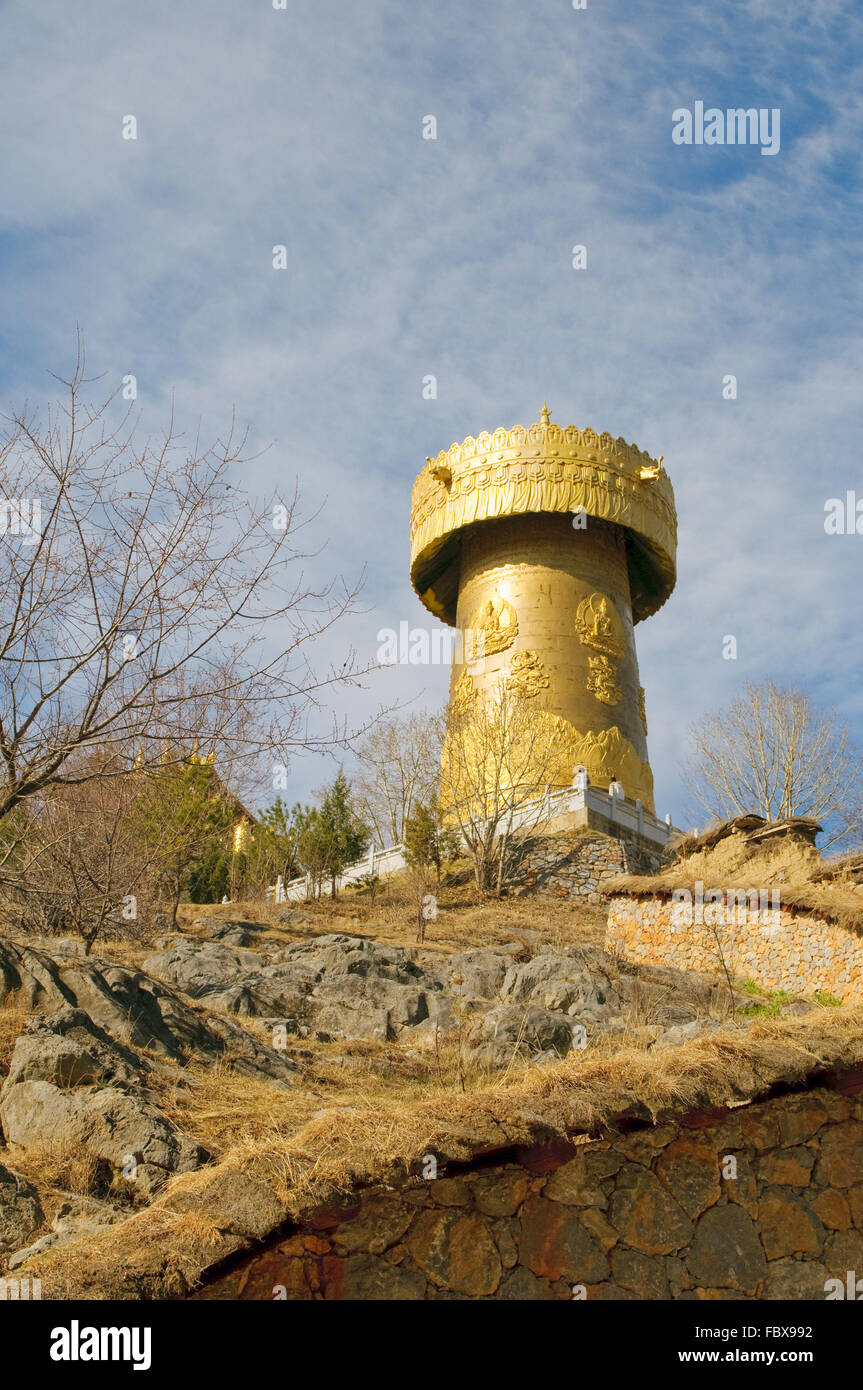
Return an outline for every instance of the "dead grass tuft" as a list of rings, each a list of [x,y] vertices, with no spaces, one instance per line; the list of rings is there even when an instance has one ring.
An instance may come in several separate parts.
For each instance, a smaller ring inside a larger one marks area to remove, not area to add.
[[[0,1007],[0,1086],[8,1074],[12,1055],[16,1041],[35,1011],[26,1003],[20,993],[16,991],[8,994]]]
[[[61,1189],[64,1193],[93,1197],[103,1196],[111,1180],[110,1171],[104,1161],[97,1159],[79,1144],[59,1139],[50,1145],[29,1147],[26,1151],[14,1151],[14,1170],[35,1185],[40,1191]]]

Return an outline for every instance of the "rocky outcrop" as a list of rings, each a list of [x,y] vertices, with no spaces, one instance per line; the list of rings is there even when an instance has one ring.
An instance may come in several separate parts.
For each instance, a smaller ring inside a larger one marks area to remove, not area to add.
[[[160,1112],[154,1084],[165,1071],[182,1078],[182,1069],[192,1057],[282,1087],[292,1085],[300,1068],[281,1051],[266,1045],[229,1016],[201,1011],[163,983],[147,975],[107,961],[87,958],[61,944],[54,952],[0,939],[0,1004],[11,995],[37,1012],[16,1040],[0,1095],[0,1144],[6,1144],[10,1156],[48,1153],[60,1162],[87,1159],[91,1192],[106,1200],[69,1194],[47,1231],[30,1247],[26,1243],[45,1223],[36,1189],[0,1166],[0,1254],[12,1253],[7,1266],[13,1268],[30,1256],[123,1218],[131,1204],[145,1203],[172,1175],[192,1172],[208,1162],[211,1155]]]
[[[108,1226],[115,1224],[126,1216],[126,1212],[109,1203],[80,1195],[71,1195],[62,1202],[51,1223],[50,1229],[28,1246],[17,1249],[7,1262],[9,1271],[13,1271],[33,1256],[41,1254],[55,1246],[90,1235],[99,1235]]]
[[[108,961],[39,949],[6,939],[0,939],[0,1005],[11,993],[29,1009],[49,1014],[68,1009],[79,1009],[116,1041],[147,1050],[182,1066],[191,1055],[202,1061],[222,1061],[235,1071],[288,1084],[297,1067],[281,1053],[259,1042],[234,1022],[223,1017],[211,1017],[190,1007],[178,993],[146,974]]]
[[[208,1154],[161,1115],[147,1092],[148,1063],[115,1041],[80,1009],[70,1009],[48,1018],[32,1020],[16,1043],[8,1076],[0,1094],[0,1128],[10,1150],[82,1149],[103,1166],[104,1186],[123,1178],[129,1192],[146,1198],[173,1173],[193,1171],[208,1159]]]
[[[173,1175],[192,1172],[208,1162],[211,1155],[160,1112],[155,1085],[165,1071],[180,1078],[189,1058],[216,1064],[278,1086],[292,1085],[299,1067],[281,1051],[267,1046],[231,1017],[199,1010],[162,982],[112,962],[86,958],[62,942],[54,952],[0,939],[0,1004],[10,996],[36,1011],[15,1043],[0,1096],[0,1140],[10,1156],[46,1154],[61,1164],[85,1161],[91,1196],[67,1195],[48,1230],[31,1245],[26,1244],[45,1222],[36,1189],[0,1166],[0,1254],[9,1254],[10,1270],[35,1254],[121,1219],[132,1205],[144,1203]]]
[[[420,951],[413,952],[345,934],[329,934],[296,944],[269,956],[212,941],[182,940],[146,958],[145,969],[187,995],[229,1015],[258,1018],[303,1038],[387,1041],[396,1038],[423,1048],[456,1032],[481,1060],[495,1066],[505,1065],[514,1054],[560,1056],[611,1031],[622,1031],[635,1016],[651,1018],[654,1039],[674,1045],[673,1029],[692,1024],[687,1036],[713,1024],[707,1015],[713,1000],[712,986],[676,971],[619,967],[597,946],[540,951],[528,960],[522,943],[472,950],[444,958]]]

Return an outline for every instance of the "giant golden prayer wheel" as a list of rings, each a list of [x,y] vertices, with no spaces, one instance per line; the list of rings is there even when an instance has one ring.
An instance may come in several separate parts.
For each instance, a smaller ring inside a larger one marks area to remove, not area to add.
[[[553,786],[569,786],[576,766],[585,766],[592,782],[607,789],[611,780],[622,782],[627,797],[654,811],[652,776],[648,760],[644,693],[639,680],[633,625],[659,610],[675,584],[676,520],[673,489],[661,463],[618,437],[553,424],[545,405],[538,423],[471,437],[428,460],[413,487],[411,524],[411,581],[424,606],[435,616],[467,636],[452,670],[450,700],[456,703],[505,681],[515,695],[530,701],[552,721],[562,750]]]

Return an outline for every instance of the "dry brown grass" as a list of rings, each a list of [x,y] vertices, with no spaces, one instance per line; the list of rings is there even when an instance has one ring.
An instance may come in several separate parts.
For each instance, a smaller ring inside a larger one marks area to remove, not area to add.
[[[478,1060],[467,1044],[468,1019],[461,1028],[422,1052],[400,1042],[359,1042],[302,1040],[302,1079],[290,1090],[278,1090],[268,1083],[237,1075],[222,1066],[204,1068],[194,1065],[170,1081],[156,1073],[150,1082],[161,1112],[220,1160],[235,1150],[280,1142],[294,1135],[314,1117],[328,1113],[344,1115],[378,1110],[383,1114],[398,1114],[423,1100],[475,1093],[503,1085],[525,1073],[531,1064],[514,1052],[509,1064],[502,1071]]]
[[[17,1152],[13,1158],[15,1170],[35,1185],[41,1194],[57,1188],[64,1193],[95,1197],[103,1195],[106,1184],[106,1165],[81,1146],[59,1138],[54,1143]]]
[[[22,997],[16,992],[11,992],[0,1007],[0,1086],[8,1074],[10,1061],[16,1040],[33,1014],[33,1010],[26,1005]]]
[[[427,926],[423,949],[444,954],[520,940],[531,946],[540,943],[561,946],[603,942],[606,920],[604,906],[568,899],[525,897],[480,900],[472,883],[459,874],[446,876],[438,894],[438,919]],[[261,935],[261,945],[299,941],[330,932],[343,932],[410,949],[416,945],[416,907],[399,875],[395,875],[371,903],[368,896],[347,890],[334,902],[328,898],[276,907],[265,903],[194,906],[182,905],[180,915],[184,930],[205,936],[205,928],[191,928],[195,918],[268,922],[272,931]],[[306,922],[282,922],[278,919],[287,907],[311,919]]]
[[[616,1044],[608,1052],[574,1053],[551,1069],[524,1066],[501,1073],[461,1094],[450,1085],[428,1085],[413,1098],[393,1087],[342,1093],[340,1104],[315,1111],[289,1135],[283,1127],[274,1127],[264,1144],[261,1136],[243,1135],[224,1157],[235,1168],[278,1157],[291,1160],[290,1203],[301,1193],[328,1185],[341,1192],[359,1178],[370,1180],[398,1167],[405,1169],[421,1155],[434,1150],[449,1158],[467,1158],[491,1140],[504,1145],[572,1131],[589,1132],[634,1102],[656,1116],[723,1096],[725,1100],[750,1096],[777,1078],[800,1079],[819,1059],[863,1056],[863,1010],[850,1011],[825,1010],[795,1023],[761,1022],[746,1029],[730,1027],[679,1049],[646,1052],[643,1048]]]
[[[449,954],[481,946],[493,946],[520,940],[531,948],[544,943],[559,947],[589,943],[602,944],[607,916],[604,906],[577,900],[535,897],[484,898],[478,895],[470,875],[463,869],[446,875],[438,891],[438,921],[428,924],[423,948],[433,953]],[[391,876],[372,901],[369,896],[347,888],[338,898],[278,905],[258,901],[223,904],[181,904],[178,913],[178,931],[193,938],[206,939],[210,932],[209,923],[222,921],[264,923],[269,930],[255,934],[255,944],[264,950],[273,950],[327,933],[349,933],[412,950],[416,944],[416,907],[401,873]],[[97,942],[92,955],[140,970],[154,947],[151,940],[107,940]],[[292,911],[305,920],[283,920]],[[18,939],[21,933],[12,927],[7,934]],[[50,951],[52,944],[48,940],[38,944]],[[172,934],[167,929],[156,937]]]

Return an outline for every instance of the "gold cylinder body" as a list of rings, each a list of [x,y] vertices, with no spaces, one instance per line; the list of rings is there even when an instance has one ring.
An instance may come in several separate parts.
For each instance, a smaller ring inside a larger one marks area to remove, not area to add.
[[[653,810],[652,778],[648,762],[643,697],[638,675],[625,535],[621,528],[593,517],[577,530],[568,516],[535,515],[489,521],[471,527],[463,537],[456,619],[466,660],[452,668],[451,699],[466,678],[479,693],[491,692],[504,678],[538,709],[554,715],[568,727],[567,755],[555,771],[555,786],[571,784],[575,766],[586,766],[592,782],[605,788],[613,778],[622,781],[627,797]]]

